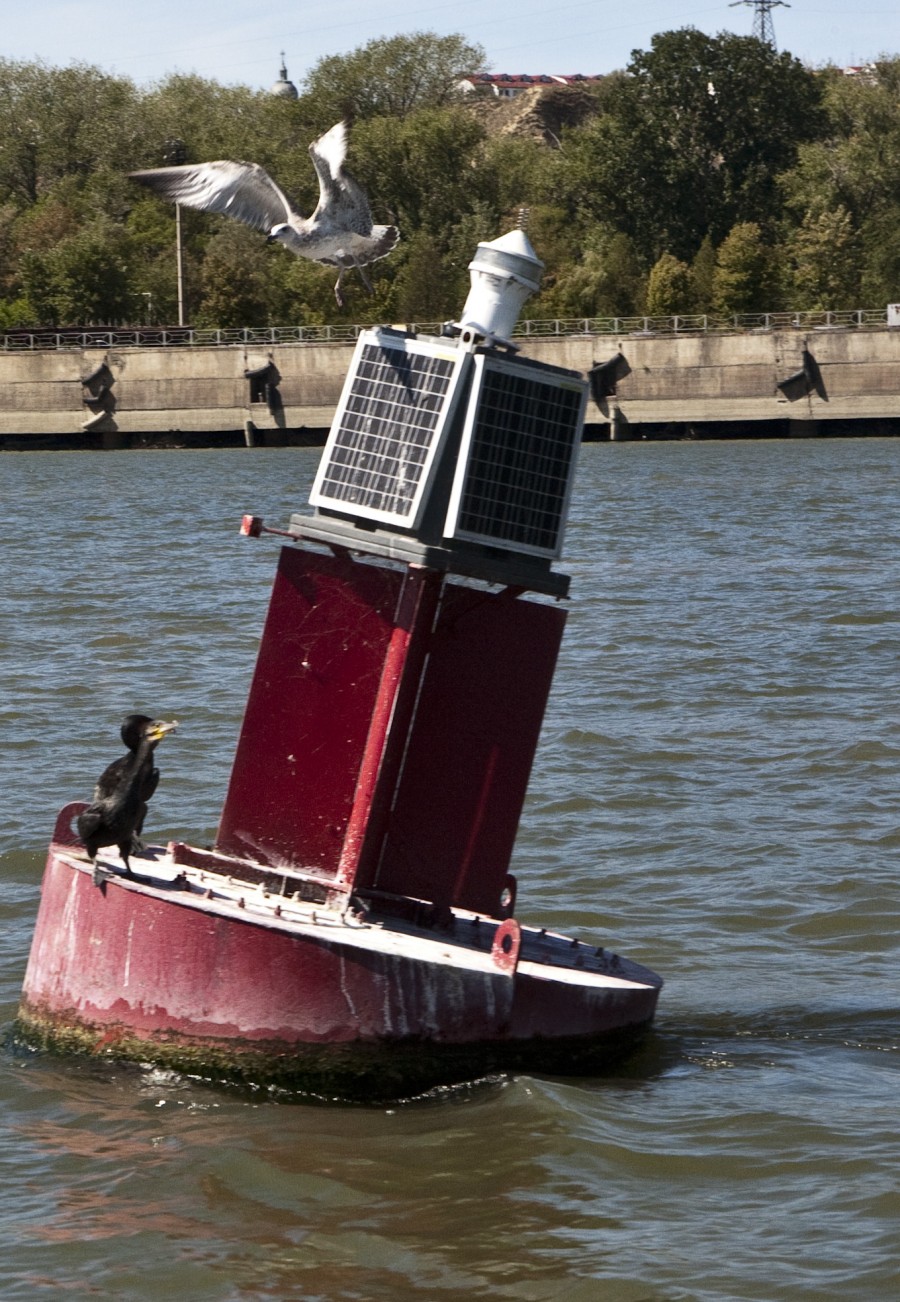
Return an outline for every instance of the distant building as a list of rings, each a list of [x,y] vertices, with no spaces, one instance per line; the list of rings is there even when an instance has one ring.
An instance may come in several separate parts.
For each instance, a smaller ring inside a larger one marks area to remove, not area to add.
[[[459,84],[459,88],[466,93],[489,90],[495,97],[510,99],[537,86],[570,85],[585,85],[603,80],[602,76],[578,74],[566,75],[539,75],[478,73],[462,80]]]
[[[298,99],[298,92],[296,87],[288,78],[285,60],[284,51],[281,55],[282,61],[279,78],[272,86],[269,93],[277,97],[294,100]]]

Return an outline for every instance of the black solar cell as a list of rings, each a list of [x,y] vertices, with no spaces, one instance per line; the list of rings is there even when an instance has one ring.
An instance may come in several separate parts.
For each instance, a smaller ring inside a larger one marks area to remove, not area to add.
[[[446,428],[459,375],[469,355],[454,348],[368,331],[361,336],[310,497],[313,505],[330,507],[388,523],[414,526],[419,516],[430,471]]]
[[[576,453],[581,437],[586,388],[585,382],[547,369],[517,365],[505,359],[478,356],[445,535],[550,557],[560,554]]]

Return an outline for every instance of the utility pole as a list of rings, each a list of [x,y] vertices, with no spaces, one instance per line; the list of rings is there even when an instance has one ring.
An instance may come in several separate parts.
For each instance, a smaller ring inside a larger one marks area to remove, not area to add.
[[[735,7],[739,5],[748,5],[754,8],[754,15],[752,35],[764,43],[770,45],[773,50],[777,49],[771,11],[775,6],[792,7],[784,0],[732,0],[730,7]]]

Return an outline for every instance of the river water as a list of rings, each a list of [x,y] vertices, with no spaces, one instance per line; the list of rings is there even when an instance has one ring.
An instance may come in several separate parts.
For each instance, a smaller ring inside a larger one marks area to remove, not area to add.
[[[203,1085],[156,1071],[39,1057],[7,1043],[0,1056],[0,1299],[58,1298],[404,1302],[416,1298],[656,1302],[900,1297],[900,1029],[898,1021],[900,878],[900,440],[585,445],[563,567],[573,574],[572,609],[515,857],[521,919],[569,930],[645,962],[666,978],[655,1029],[641,1053],[607,1079],[502,1078],[386,1108],[330,1107]],[[251,509],[280,525],[306,501],[316,450],[7,454],[0,458],[5,524],[0,581],[0,911],[0,1021],[12,1024],[28,952],[45,849],[57,807],[88,795],[98,771],[119,752],[118,718],[134,708],[183,721],[158,754],[163,777],[147,821],[150,839],[209,840],[217,823],[277,553],[276,541],[239,538],[239,515]]]

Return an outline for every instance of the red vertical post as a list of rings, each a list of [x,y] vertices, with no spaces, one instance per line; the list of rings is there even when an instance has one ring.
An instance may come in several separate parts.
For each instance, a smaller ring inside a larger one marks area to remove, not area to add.
[[[412,564],[407,570],[399,599],[394,628],[386,654],[337,871],[338,881],[352,885],[365,861],[377,853],[394,794],[427,652],[428,640],[443,582],[441,574]]]

